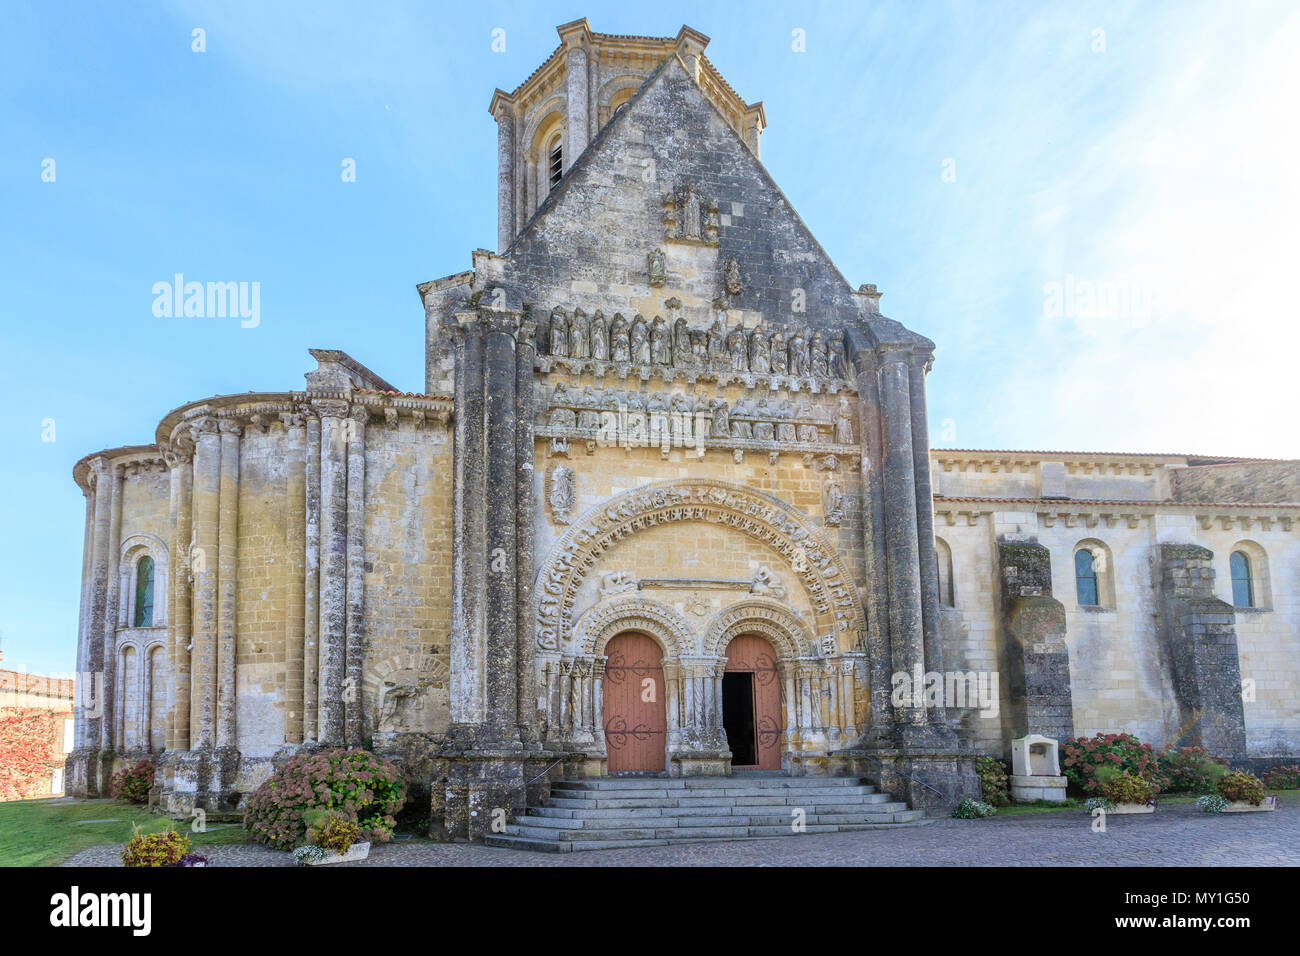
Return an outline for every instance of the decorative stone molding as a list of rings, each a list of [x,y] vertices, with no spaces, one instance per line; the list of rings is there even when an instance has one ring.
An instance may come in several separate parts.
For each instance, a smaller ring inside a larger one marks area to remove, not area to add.
[[[783,659],[796,659],[804,655],[808,647],[815,644],[813,633],[802,619],[781,602],[768,598],[754,597],[724,609],[714,616],[706,628],[702,644],[703,654],[725,658],[727,646],[734,637],[747,633],[759,633],[770,641]]]
[[[816,614],[819,631],[846,631],[845,642],[852,647],[865,629],[865,616],[848,568],[832,545],[792,507],[745,486],[709,479],[659,482],[624,493],[585,513],[555,546],[548,558],[540,564],[536,592],[538,646],[549,650],[569,640],[576,594],[586,575],[618,541],[647,528],[677,521],[703,521],[729,527],[758,539],[791,562],[791,568],[801,580]]]
[[[696,652],[696,638],[686,619],[674,608],[645,598],[633,597],[596,605],[583,615],[577,623],[573,642],[578,654],[603,656],[606,643],[619,633],[627,631],[641,631],[654,638],[663,647],[666,659],[677,659]]]

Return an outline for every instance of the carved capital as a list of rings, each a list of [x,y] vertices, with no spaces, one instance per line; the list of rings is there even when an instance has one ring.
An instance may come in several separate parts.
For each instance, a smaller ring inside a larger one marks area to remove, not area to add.
[[[216,437],[218,432],[217,420],[209,415],[196,419],[189,423],[190,436],[192,441],[196,444],[206,437]]]
[[[223,435],[233,435],[237,437],[242,435],[244,427],[242,423],[236,420],[230,419],[221,419],[218,423],[219,432]]]

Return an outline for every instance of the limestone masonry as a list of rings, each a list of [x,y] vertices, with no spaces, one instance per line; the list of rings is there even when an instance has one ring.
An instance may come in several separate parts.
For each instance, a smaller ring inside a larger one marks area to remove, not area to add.
[[[401,763],[440,836],[480,838],[495,807],[518,812],[557,779],[618,773],[723,774],[749,767],[802,775],[860,775],[921,811],[978,794],[977,755],[1009,756],[1012,739],[1127,730],[1156,746],[1199,743],[1246,765],[1298,759],[1300,735],[1300,463],[1150,454],[930,449],[924,392],[935,344],[882,314],[876,286],[848,284],[759,162],[763,106],[744,102],[703,55],[709,39],[686,26],[672,39],[593,34],[584,20],[559,27],[560,48],[514,92],[495,91],[490,108],[498,128],[498,251],[475,250],[471,269],[417,286],[425,314],[427,373],[423,394],[404,393],[338,350],[314,349],[303,389],[212,397],[167,413],[149,443],[90,454],[73,471],[87,501],[77,671],[104,677],[96,707],[80,706],[66,780],[71,794],[102,794],[113,769],[146,755],[157,759],[160,802],[172,813],[234,808],[275,766],[306,747],[369,746]]]

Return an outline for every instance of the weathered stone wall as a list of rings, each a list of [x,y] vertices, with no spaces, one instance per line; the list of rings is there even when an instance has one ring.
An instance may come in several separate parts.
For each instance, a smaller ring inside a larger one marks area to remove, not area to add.
[[[1152,566],[1156,542],[1192,541],[1213,551],[1213,595],[1230,604],[1232,596],[1228,557],[1234,549],[1250,546],[1260,608],[1235,610],[1241,676],[1249,688],[1244,710],[1248,754],[1258,756],[1300,753],[1300,643],[1300,615],[1294,587],[1279,582],[1300,580],[1300,538],[1295,525],[1264,505],[1261,520],[1246,509],[1197,515],[1194,509],[1174,503],[1148,506],[1126,517],[1120,508],[1104,519],[1100,511],[1058,502],[1014,505],[940,501],[936,503],[936,532],[952,550],[954,609],[945,612],[945,646],[956,670],[986,667],[996,651],[995,532],[1033,533],[1051,554],[1054,594],[1064,606],[1076,735],[1125,730],[1158,747],[1178,742],[1182,730],[1172,670],[1157,629],[1157,582]],[[1110,593],[1099,607],[1080,607],[1076,598],[1073,559],[1075,548],[1088,541],[1104,545],[1103,594]],[[996,753],[998,722],[969,714],[955,724],[975,746]]]
[[[1192,466],[1171,470],[1172,496],[1175,500],[1191,502],[1226,502],[1239,501],[1293,503],[1300,502],[1300,461],[1273,461],[1269,462],[1239,462]]]
[[[736,259],[743,288],[729,300],[731,323],[742,317],[749,328],[761,317],[768,322],[806,322],[816,328],[842,327],[855,321],[859,312],[849,288],[755,158],[717,112],[674,55],[599,135],[600,149],[591,149],[546,201],[543,215],[517,239],[507,255],[508,271],[523,299],[546,311],[558,306],[650,317],[663,313],[664,292],[650,283],[648,254],[659,247],[665,252],[665,286],[682,301],[682,313],[693,329],[712,323],[711,304],[718,295],[725,262]],[[664,198],[687,183],[694,184],[704,204],[718,204],[717,243],[668,241],[664,217]]]

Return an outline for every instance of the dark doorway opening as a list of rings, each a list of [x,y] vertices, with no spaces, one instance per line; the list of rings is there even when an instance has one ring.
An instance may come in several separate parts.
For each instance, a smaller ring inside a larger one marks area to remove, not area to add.
[[[732,766],[750,767],[758,764],[755,734],[755,716],[752,672],[728,672],[723,674],[723,717],[724,729],[732,755]]]

